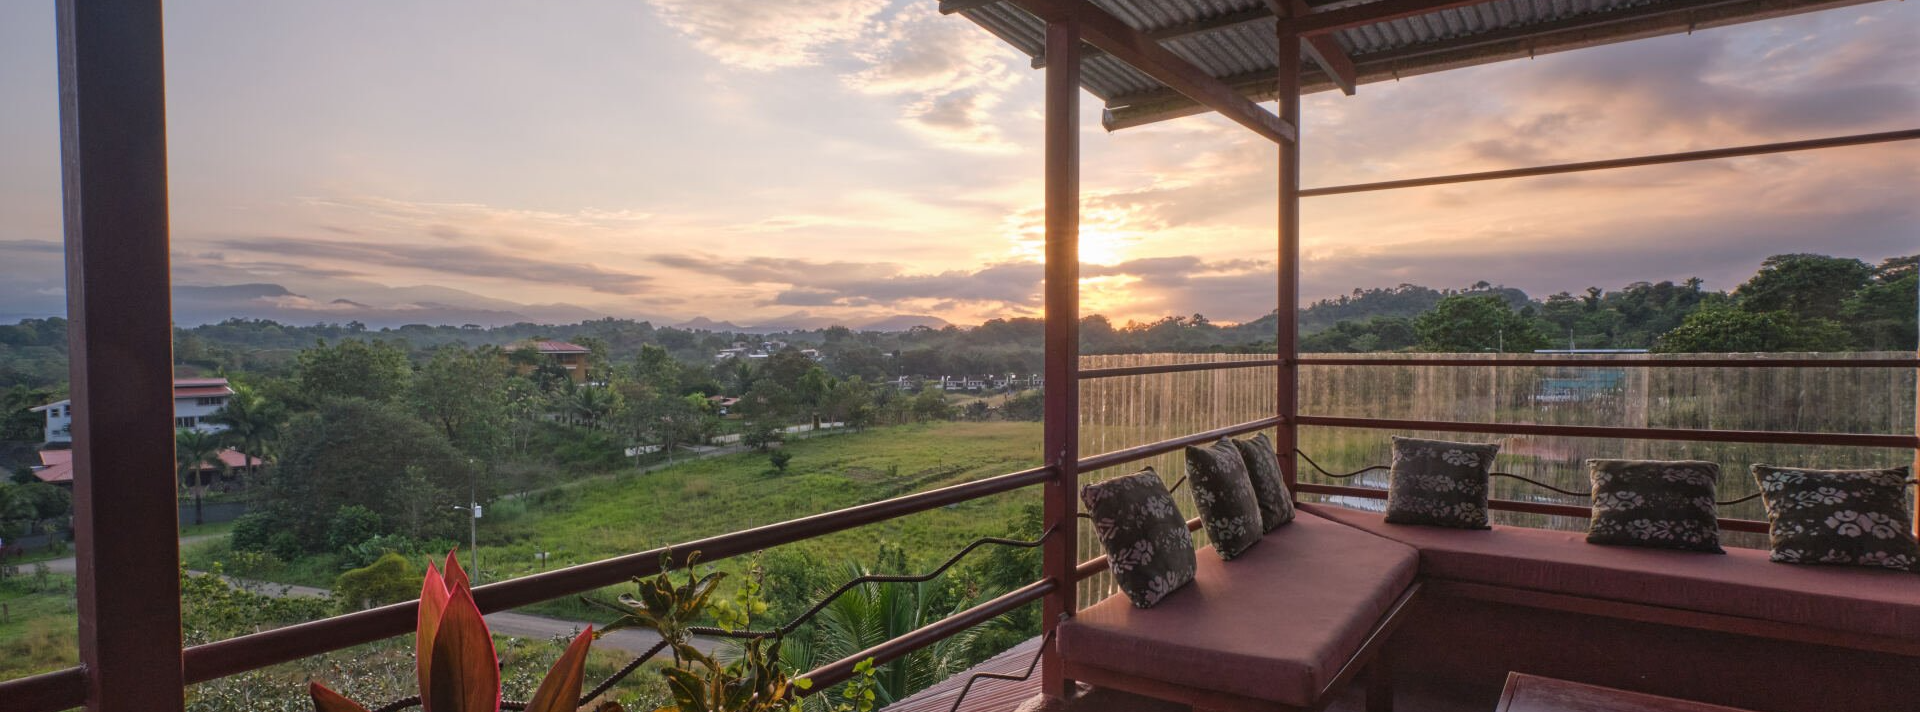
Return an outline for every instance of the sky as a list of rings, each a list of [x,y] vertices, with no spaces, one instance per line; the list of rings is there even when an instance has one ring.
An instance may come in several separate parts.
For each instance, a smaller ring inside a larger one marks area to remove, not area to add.
[[[175,320],[191,324],[236,316],[372,324],[558,322],[608,315],[673,323],[698,316],[741,324],[861,324],[896,315],[926,315],[961,324],[1040,313],[1041,77],[1020,53],[930,0],[587,0],[564,3],[452,0],[262,3],[202,0],[165,7]],[[1315,186],[1899,129],[1920,123],[1920,6],[1879,3],[1362,86],[1356,97],[1317,93],[1303,100],[1303,183]],[[1483,280],[1536,295],[1699,276],[1711,290],[1733,288],[1772,253],[1817,252],[1875,260],[1920,251],[1920,147],[1912,142],[1636,169],[1310,199],[1303,205],[1303,294],[1308,300],[1403,283],[1455,288]],[[1083,308],[1122,321],[1199,313],[1220,322],[1253,319],[1274,308],[1275,148],[1216,115],[1108,133],[1099,126],[1099,100],[1082,94]],[[0,321],[64,311],[53,2],[0,2]]]

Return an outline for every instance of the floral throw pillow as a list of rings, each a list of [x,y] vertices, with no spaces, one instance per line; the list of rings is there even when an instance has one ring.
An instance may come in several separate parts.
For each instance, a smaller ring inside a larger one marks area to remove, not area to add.
[[[1716,463],[1694,461],[1607,460],[1587,460],[1592,486],[1592,514],[1587,541],[1593,544],[1649,547],[1725,554],[1719,543],[1716,497],[1719,467]]]
[[[1772,561],[1787,563],[1856,565],[1920,572],[1920,545],[1912,534],[1911,510],[1905,499],[1910,467],[1879,470],[1832,471],[1784,468],[1755,463],[1751,468],[1768,512]]]
[[[1258,542],[1264,531],[1262,515],[1245,463],[1238,447],[1225,437],[1208,446],[1186,446],[1185,453],[1189,480],[1195,502],[1215,551],[1224,560],[1232,560]]]
[[[1175,590],[1193,580],[1196,562],[1191,536],[1166,487],[1152,467],[1140,472],[1083,487],[1080,495],[1091,517],[1095,532],[1109,558],[1109,566],[1117,585],[1137,608],[1150,608]]]
[[[1252,438],[1233,440],[1245,463],[1261,516],[1263,531],[1270,531],[1293,520],[1296,514],[1291,493],[1287,489],[1276,450],[1264,432]]]
[[[1499,448],[1499,444],[1481,444],[1419,439],[1394,436],[1392,440],[1393,451],[1385,522],[1470,529],[1489,529],[1488,506],[1488,487],[1489,473]]]

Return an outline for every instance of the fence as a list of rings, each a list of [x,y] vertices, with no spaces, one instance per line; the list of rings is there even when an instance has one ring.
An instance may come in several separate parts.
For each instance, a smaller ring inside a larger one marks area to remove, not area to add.
[[[1584,356],[1488,354],[1377,354],[1303,355],[1299,374],[1300,450],[1329,471],[1344,473],[1390,462],[1390,434],[1502,443],[1496,469],[1574,491],[1587,490],[1586,458],[1699,459],[1722,465],[1721,500],[1735,500],[1757,491],[1746,470],[1753,462],[1831,468],[1899,466],[1914,461],[1911,448],[1676,440],[1312,426],[1315,419],[1391,419],[1441,422],[1861,435],[1915,433],[1915,369],[1909,365],[1859,365],[1864,361],[1913,359],[1911,352],[1828,354],[1733,354]],[[1275,368],[1251,367],[1179,371],[1090,380],[1081,384],[1081,451],[1104,452],[1264,417],[1275,413]],[[1272,355],[1141,354],[1083,357],[1082,368],[1139,370],[1221,362],[1272,363]],[[1508,479],[1496,479],[1491,497],[1534,504],[1586,507],[1586,500]],[[1498,510],[1494,521],[1511,525],[1584,530],[1584,517]],[[1300,480],[1304,484],[1385,490],[1388,472],[1379,469],[1348,480],[1324,477],[1302,462]],[[1084,582],[1076,595],[1084,606],[1112,592],[1110,580],[1102,573]],[[1186,471],[1179,452],[1146,460],[1171,484]],[[1763,504],[1753,500],[1723,508],[1721,515],[1729,519],[1764,520]],[[1303,500],[1334,500],[1346,506],[1381,509],[1379,498],[1308,493]],[[1764,547],[1763,535],[1729,531],[1729,544]],[[1098,543],[1083,528],[1078,549],[1083,560],[1098,553]],[[1083,482],[1099,481],[1137,468],[1084,473]],[[1196,516],[1189,492],[1175,494],[1187,516]],[[1789,364],[1784,367],[1754,368],[1763,363]]]

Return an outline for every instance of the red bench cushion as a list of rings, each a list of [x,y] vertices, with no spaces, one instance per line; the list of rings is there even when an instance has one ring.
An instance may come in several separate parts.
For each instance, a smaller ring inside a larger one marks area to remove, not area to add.
[[[1301,516],[1291,525],[1277,529],[1230,563],[1202,553],[1194,583],[1166,597],[1152,609],[1136,609],[1122,596],[1114,595],[1080,612],[1058,630],[1060,654],[1070,662],[1130,676],[1290,705],[1309,706],[1365,642],[1366,635],[1414,580],[1419,555],[1407,546],[1322,519]]]
[[[1795,566],[1768,562],[1768,552],[1733,548],[1725,555],[1586,544],[1584,532],[1565,532],[1498,526],[1488,532],[1386,524],[1381,514],[1328,505],[1301,504],[1299,510],[1413,546],[1420,551],[1421,573],[1434,578],[1550,592],[1816,627],[1852,633],[1920,640],[1920,575],[1862,568]]]

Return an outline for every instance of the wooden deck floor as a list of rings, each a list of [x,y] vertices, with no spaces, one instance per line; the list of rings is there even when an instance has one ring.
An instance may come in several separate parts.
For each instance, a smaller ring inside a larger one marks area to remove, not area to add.
[[[1041,642],[1036,638],[1020,644],[970,669],[885,708],[887,712],[949,712],[971,674],[984,672],[1017,675],[1025,674]],[[1037,671],[1025,681],[981,679],[967,693],[958,712],[1012,712],[1024,701],[1039,693],[1039,677]],[[1397,712],[1492,712],[1496,700],[1464,700],[1447,697],[1423,681],[1401,679],[1395,702]],[[1097,690],[1080,708],[1105,712],[1188,712],[1186,707],[1144,698]],[[1363,712],[1364,701],[1356,685],[1326,712]]]

